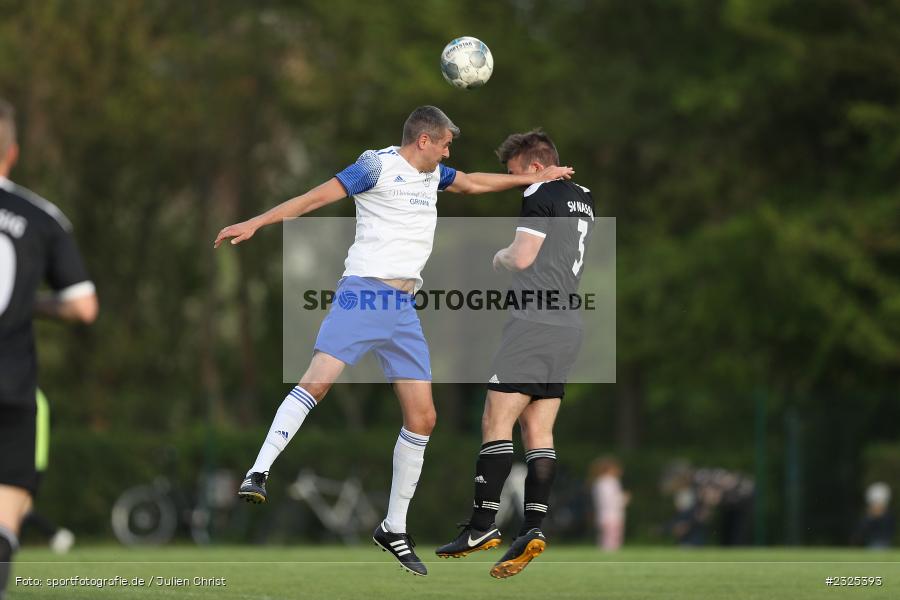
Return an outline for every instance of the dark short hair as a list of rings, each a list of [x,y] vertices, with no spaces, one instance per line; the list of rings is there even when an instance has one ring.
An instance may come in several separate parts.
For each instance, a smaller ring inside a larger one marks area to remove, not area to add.
[[[415,141],[423,133],[435,140],[442,138],[445,130],[449,130],[454,138],[460,135],[460,129],[449,119],[445,113],[435,106],[422,106],[417,108],[412,112],[404,123],[402,139],[402,145],[406,145]]]
[[[0,157],[4,156],[9,149],[16,142],[15,109],[11,104],[0,97]]]
[[[523,158],[528,165],[535,160],[546,166],[559,166],[559,154],[551,138],[542,129],[538,128],[525,133],[515,133],[508,136],[496,151],[501,163],[506,164],[514,158]]]

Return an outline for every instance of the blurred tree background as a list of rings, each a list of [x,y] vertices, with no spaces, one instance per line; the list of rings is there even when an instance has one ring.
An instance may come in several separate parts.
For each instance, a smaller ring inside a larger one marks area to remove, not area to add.
[[[281,238],[276,227],[237,249],[211,250],[215,232],[325,180],[364,150],[399,142],[401,122],[417,104],[438,104],[464,130],[448,163],[465,171],[501,169],[492,151],[507,134],[541,125],[553,136],[580,183],[592,189],[602,215],[618,218],[618,384],[571,386],[558,423],[557,443],[569,482],[583,482],[591,458],[611,451],[624,459],[627,485],[635,491],[629,532],[638,539],[659,540],[658,527],[672,509],[657,491],[660,468],[673,457],[741,470],[759,479],[757,541],[772,543],[846,543],[862,505],[862,489],[877,476],[900,490],[900,401],[900,4],[887,0],[602,0],[398,1],[363,11],[358,2],[0,0],[0,94],[18,106],[22,159],[12,177],[58,204],[73,222],[101,300],[101,319],[89,330],[44,323],[38,328],[42,386],[52,401],[57,436],[46,501],[49,513],[102,534],[109,502],[126,483],[153,475],[152,448],[171,443],[195,450],[181,467],[186,476],[206,463],[245,469],[287,386],[281,382]],[[484,392],[482,386],[438,386],[434,389],[440,417],[422,487],[459,480],[459,489],[417,495],[410,519],[438,538],[447,531],[426,527],[447,512],[446,497],[464,514]],[[370,453],[387,473],[399,412],[387,385],[338,387],[305,429],[349,436],[359,446],[340,456],[345,466]],[[437,61],[443,44],[460,35],[475,35],[490,45],[497,66],[489,86],[472,92],[457,91],[442,81]],[[510,215],[519,209],[513,192],[495,197],[442,197],[441,215]],[[105,476],[104,460],[112,463],[102,497],[81,497],[77,518],[66,512],[66,483],[88,471]],[[304,465],[301,434],[283,464]],[[324,214],[353,215],[352,201],[328,207]]]

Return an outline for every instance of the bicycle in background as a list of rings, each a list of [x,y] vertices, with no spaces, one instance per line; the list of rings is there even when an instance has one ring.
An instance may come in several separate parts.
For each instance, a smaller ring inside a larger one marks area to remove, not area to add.
[[[165,476],[157,477],[153,482],[132,487],[121,494],[113,506],[111,514],[111,523],[114,534],[121,544],[128,546],[141,545],[162,545],[172,540],[181,526],[186,528],[194,542],[201,545],[209,544],[213,539],[215,532],[223,529],[231,509],[237,503],[233,491],[238,479],[232,471],[219,469],[199,476],[196,493],[192,495],[175,485]]]
[[[347,544],[354,544],[360,542],[360,535],[364,533],[368,535],[379,521],[380,517],[373,504],[365,492],[359,479],[352,476],[342,481],[329,479],[316,475],[312,470],[304,469],[298,473],[297,479],[288,487],[288,496],[292,499],[306,504],[326,529],[339,537]]]

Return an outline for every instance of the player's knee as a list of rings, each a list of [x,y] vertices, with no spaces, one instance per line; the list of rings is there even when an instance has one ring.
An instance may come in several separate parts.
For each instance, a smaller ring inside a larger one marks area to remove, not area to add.
[[[436,411],[432,406],[423,416],[423,421],[422,425],[423,429],[427,430],[427,435],[430,435],[434,428],[436,424],[437,417],[436,415]]]
[[[497,418],[486,410],[482,417],[481,423],[482,435],[483,439],[488,440],[496,439],[497,434],[496,431],[498,429]]]
[[[435,408],[431,407],[417,412],[407,418],[407,428],[414,433],[430,436],[436,424],[436,413]]]

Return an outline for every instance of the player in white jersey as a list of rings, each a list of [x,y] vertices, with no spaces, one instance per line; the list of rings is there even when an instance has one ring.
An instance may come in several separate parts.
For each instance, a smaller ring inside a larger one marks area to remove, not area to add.
[[[326,182],[247,221],[221,229],[215,241],[215,248],[229,238],[234,245],[251,238],[260,227],[300,216],[350,195],[355,197],[357,217],[356,239],[349,251],[335,297],[353,297],[356,302],[335,302],[322,324],[308,370],[280,405],[258,456],[238,494],[251,502],[266,502],[265,484],[271,465],[298,430],[309,412],[321,401],[347,364],[353,365],[370,350],[375,353],[399,400],[404,420],[393,452],[393,476],[387,516],[374,532],[373,540],[415,575],[427,575],[427,570],[413,550],[414,544],[406,530],[406,516],[424,460],[424,451],[436,419],[431,390],[430,357],[411,297],[422,284],[421,272],[431,252],[437,217],[437,191],[473,194],[500,191],[572,175],[569,167],[550,167],[540,172],[519,175],[476,173],[467,174],[445,166],[440,161],[449,157],[451,144],[460,131],[437,107],[423,106],[413,111],[404,124],[401,145],[365,152],[351,165]],[[376,297],[385,310],[353,310]]]

